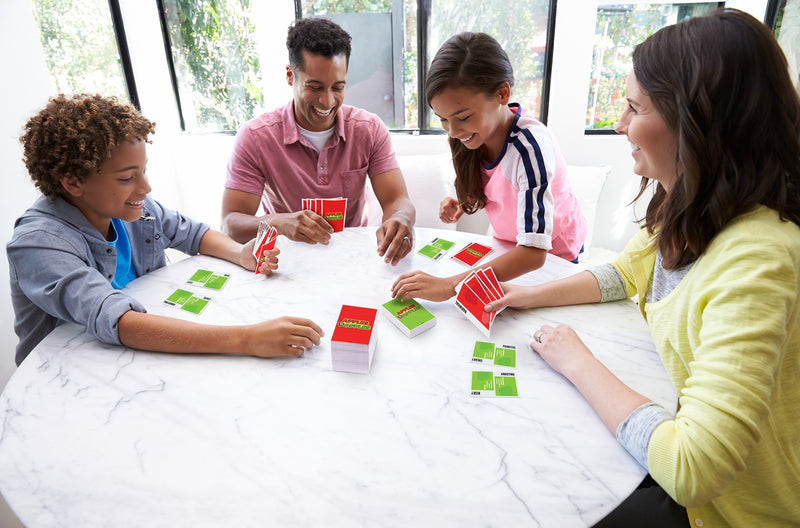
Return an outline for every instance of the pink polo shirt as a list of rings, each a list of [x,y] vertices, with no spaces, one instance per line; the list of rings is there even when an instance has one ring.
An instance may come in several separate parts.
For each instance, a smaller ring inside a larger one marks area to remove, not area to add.
[[[483,190],[487,198],[485,209],[495,237],[514,242],[518,245],[541,248],[568,260],[574,260],[582,247],[587,233],[586,222],[566,175],[566,164],[546,126],[537,120],[524,114],[518,105],[512,103],[509,107],[517,113],[509,131],[503,151],[492,163],[482,165]]]
[[[293,100],[286,105],[261,115],[245,123],[237,134],[228,166],[225,187],[261,196],[263,209],[268,213],[288,213],[300,210],[302,198],[348,198],[345,227],[367,226],[368,213],[367,209],[366,178],[398,168],[388,130],[375,114],[343,104],[337,112],[334,134],[319,153],[299,132],[293,112]]]

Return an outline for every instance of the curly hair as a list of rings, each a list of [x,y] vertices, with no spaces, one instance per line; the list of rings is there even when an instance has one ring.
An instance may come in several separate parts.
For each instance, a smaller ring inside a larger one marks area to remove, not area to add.
[[[51,199],[64,194],[60,181],[64,177],[74,177],[82,183],[105,162],[118,145],[126,140],[135,139],[149,142],[148,135],[154,133],[155,125],[132,106],[120,103],[116,97],[106,97],[99,95],[78,94],[70,96],[60,95],[50,99],[44,108],[28,120],[20,140],[23,146],[23,160],[32,180],[41,193]]]
[[[450,37],[438,50],[429,68],[425,82],[425,93],[428,104],[445,89],[466,88],[492,97],[505,82],[513,88],[514,78],[513,68],[508,56],[498,41],[488,34],[482,33],[463,32]],[[450,137],[449,141],[456,175],[455,188],[461,207],[465,213],[471,214],[486,206],[486,196],[483,190],[480,167],[481,161],[481,153],[480,149],[470,150],[457,139]]]
[[[677,133],[678,149],[675,167],[677,178],[669,193],[659,184],[649,203],[644,224],[652,234],[658,228],[658,245],[666,269],[678,268],[695,261],[731,219],[761,204],[777,211],[783,219],[800,225],[800,100],[788,73],[787,61],[769,29],[750,15],[728,8],[663,28],[638,46],[633,52],[633,69],[637,80],[669,127]],[[639,195],[652,183],[643,178]]]
[[[351,52],[351,37],[347,31],[329,19],[321,18],[306,18],[295,20],[289,27],[286,44],[289,54],[289,63],[294,71],[304,71],[305,67],[302,52],[306,51],[329,59],[337,55],[345,54],[347,66],[348,65]]]

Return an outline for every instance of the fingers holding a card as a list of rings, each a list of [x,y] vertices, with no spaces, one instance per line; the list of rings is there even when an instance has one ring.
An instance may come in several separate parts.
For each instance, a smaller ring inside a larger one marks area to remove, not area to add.
[[[503,297],[489,303],[485,307],[485,312],[491,312],[496,311],[506,307],[521,309],[526,309],[535,306],[532,301],[534,288],[530,286],[515,285],[510,283],[504,282],[501,286],[505,294]]]
[[[273,216],[272,223],[278,230],[279,234],[282,234],[291,240],[304,242],[312,244],[328,244],[334,228],[320,215],[310,210],[302,210],[293,213],[289,213]]]
[[[319,344],[324,333],[318,325],[309,319],[285,316],[246,327],[244,348],[243,353],[260,357],[293,356],[299,356],[307,349]]]
[[[377,250],[379,255],[384,257],[385,262],[394,265],[411,252],[414,243],[413,234],[413,230],[407,225],[398,219],[390,218],[381,225],[376,232],[378,246]]]
[[[455,287],[457,281],[453,282],[453,278],[442,278],[433,276],[421,271],[414,271],[400,276],[395,282],[392,287],[392,296],[397,299],[404,300],[411,298],[425,299],[437,302],[445,301],[451,298],[455,295]]]

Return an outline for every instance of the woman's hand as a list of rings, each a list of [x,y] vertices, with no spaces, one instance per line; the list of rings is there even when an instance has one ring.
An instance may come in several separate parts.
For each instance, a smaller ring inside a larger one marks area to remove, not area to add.
[[[554,369],[572,382],[575,373],[585,366],[596,363],[596,359],[572,328],[565,325],[554,327],[544,324],[540,329],[534,332],[534,341],[530,343],[531,349],[537,353]]]
[[[440,202],[439,216],[440,220],[445,223],[456,223],[463,214],[463,212],[458,201],[454,198],[450,197],[446,197]]]
[[[452,278],[441,278],[433,276],[421,271],[414,271],[400,276],[395,282],[392,287],[392,296],[403,301],[413,297],[416,298],[425,299],[438,302],[447,300],[455,295],[455,285],[458,283]]]

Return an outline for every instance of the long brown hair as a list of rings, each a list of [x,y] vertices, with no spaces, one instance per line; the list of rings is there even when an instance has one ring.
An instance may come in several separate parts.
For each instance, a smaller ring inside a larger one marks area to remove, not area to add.
[[[731,219],[762,204],[777,211],[781,218],[800,225],[800,100],[789,76],[787,62],[777,42],[766,26],[749,15],[735,9],[720,9],[706,16],[694,18],[662,29],[637,46],[633,54],[633,68],[636,78],[670,128],[677,132],[676,180],[668,194],[659,183],[647,209],[644,222],[650,233],[658,230],[657,243],[666,268],[673,269],[692,263],[702,255],[712,240]],[[638,199],[650,184],[649,180],[642,178]]]
[[[513,69],[507,54],[496,40],[488,34],[482,33],[463,32],[449,38],[438,50],[427,73],[425,88],[428,103],[445,89],[452,88],[467,88],[492,97],[505,82],[512,88],[514,83]],[[482,188],[481,171],[481,149],[470,150],[457,139],[450,137],[449,141],[456,175],[455,187],[459,202],[465,213],[472,214],[486,205],[486,196]]]

